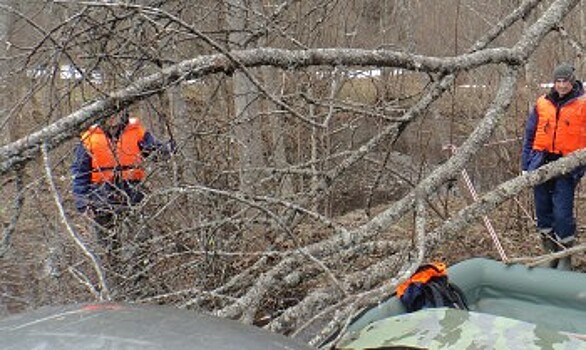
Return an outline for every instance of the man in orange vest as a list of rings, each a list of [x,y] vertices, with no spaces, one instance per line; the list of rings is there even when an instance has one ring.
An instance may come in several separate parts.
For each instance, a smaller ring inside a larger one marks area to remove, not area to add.
[[[109,245],[106,238],[109,230],[115,226],[118,216],[124,212],[133,205],[138,204],[145,196],[140,186],[145,178],[143,162],[146,157],[153,152],[158,152],[168,155],[175,150],[174,142],[162,143],[143,127],[138,118],[129,118],[129,112],[125,110],[109,118],[106,122],[92,126],[82,133],[80,141],[75,150],[74,159],[71,169],[73,177],[73,193],[77,210],[82,213],[89,213],[95,222],[97,227],[98,240],[103,244]]]
[[[522,171],[531,171],[580,149],[586,147],[586,101],[582,82],[576,80],[574,66],[565,63],[557,66],[553,73],[554,85],[550,92],[538,98],[535,106],[530,113],[526,126],[522,157]],[[584,173],[584,168],[580,167],[568,173],[557,177],[534,187],[534,196],[538,230],[540,234],[544,248],[550,252],[556,252],[570,247],[574,244],[576,227],[574,215],[574,192],[577,185]],[[570,256],[553,262],[550,266],[566,270],[571,268]]]

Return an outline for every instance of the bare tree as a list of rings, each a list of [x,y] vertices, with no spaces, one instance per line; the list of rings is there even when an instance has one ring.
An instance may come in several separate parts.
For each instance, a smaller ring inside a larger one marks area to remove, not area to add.
[[[245,193],[255,193],[255,187],[259,180],[256,168],[265,168],[264,154],[262,138],[262,121],[260,117],[260,92],[256,83],[257,79],[252,71],[246,73],[238,69],[234,74],[232,81],[234,93],[234,112],[236,119],[234,134],[234,145],[239,148],[241,188]],[[258,39],[249,40],[249,33],[253,33],[257,30],[256,18],[260,10],[260,3],[256,1],[238,1],[226,1],[228,26],[232,34],[228,39],[234,50],[245,49],[250,46],[255,46]]]

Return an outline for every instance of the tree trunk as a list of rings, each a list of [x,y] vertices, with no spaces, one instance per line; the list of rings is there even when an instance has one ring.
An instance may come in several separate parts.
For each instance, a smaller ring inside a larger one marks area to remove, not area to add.
[[[279,114],[271,117],[269,124],[271,128],[273,148],[272,158],[274,159],[274,166],[279,169],[287,169],[290,165],[287,157],[286,138],[289,133],[287,123]],[[279,70],[268,67],[263,69],[266,79],[266,85],[269,86],[269,91],[277,91],[277,90],[281,84],[281,95],[283,95],[283,90],[285,83],[286,73],[281,74],[283,81],[280,85],[279,82]],[[286,197],[293,195],[294,191],[292,180],[290,175],[283,174],[280,178],[279,184],[280,183],[279,189],[280,194]]]
[[[243,192],[253,194],[259,190],[258,182],[262,173],[257,169],[265,166],[264,149],[262,134],[262,125],[260,116],[261,106],[260,100],[261,96],[257,87],[244,72],[238,71],[232,76],[234,104],[234,125],[233,134],[239,153],[240,187]],[[227,20],[230,31],[229,40],[235,50],[247,48],[250,44],[246,44],[247,32],[254,24],[253,11],[260,11],[260,4],[253,0],[248,5],[242,0],[227,0],[228,9],[227,14]],[[260,70],[249,69],[247,74],[261,74]]]

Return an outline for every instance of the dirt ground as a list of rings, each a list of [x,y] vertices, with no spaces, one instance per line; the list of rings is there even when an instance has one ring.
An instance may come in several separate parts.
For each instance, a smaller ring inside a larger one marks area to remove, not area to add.
[[[535,229],[534,212],[531,194],[528,192],[506,203],[487,216],[487,222],[480,220],[471,224],[461,232],[454,233],[431,251],[427,252],[426,261],[436,260],[445,262],[448,266],[473,257],[485,257],[500,261],[504,259],[499,253],[495,241],[490,235],[489,226],[491,226],[499,241],[507,258],[511,260],[535,257],[546,254],[541,245],[540,237]],[[577,238],[576,245],[586,243],[586,192],[583,184],[577,191],[575,207],[577,227]],[[572,262],[573,270],[586,272],[586,254],[583,252],[572,256]],[[461,200],[450,198],[447,216],[453,215],[465,205]],[[354,222],[355,227],[359,210],[345,215],[337,220],[345,223]],[[442,218],[437,216],[431,219],[429,231],[441,224]],[[377,208],[374,212],[384,210],[384,205]],[[434,203],[436,209],[440,208],[442,203]],[[412,227],[403,227],[404,231],[411,231]]]
[[[546,253],[541,246],[541,240],[535,229],[535,223],[533,219],[533,210],[530,197],[526,197],[524,203],[515,200],[499,208],[487,216],[488,222],[492,226],[508,260],[539,256]],[[472,257],[489,257],[496,260],[503,260],[497,249],[495,241],[491,237],[486,221],[481,220],[467,228],[464,232],[456,233],[449,239],[430,253],[429,260],[437,259],[442,260],[450,265]],[[579,194],[576,200],[577,238],[576,245],[586,242],[586,197]],[[573,270],[586,272],[586,256],[583,252],[572,256],[572,262]]]

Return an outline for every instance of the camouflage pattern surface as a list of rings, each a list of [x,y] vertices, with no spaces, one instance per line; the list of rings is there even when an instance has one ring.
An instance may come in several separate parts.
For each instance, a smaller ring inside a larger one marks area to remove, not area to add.
[[[493,315],[446,308],[420,310],[416,312],[387,318],[374,323],[359,331],[347,334],[340,342],[337,348],[341,350],[376,349],[428,349],[432,350],[441,349],[473,350],[498,349],[550,349],[554,350],[561,349],[573,350],[586,349],[586,342],[571,336],[530,323]]]

